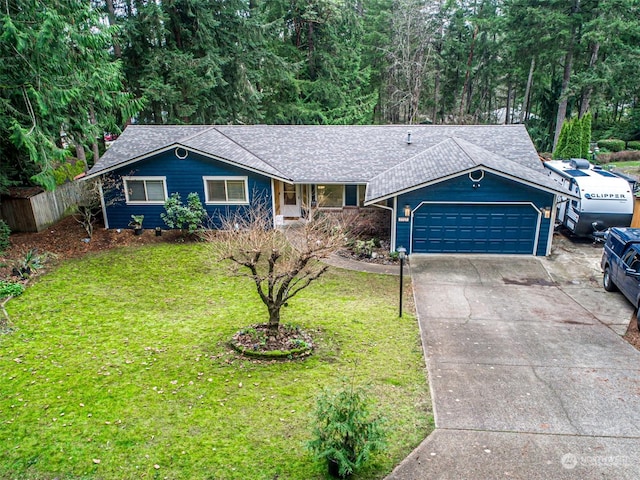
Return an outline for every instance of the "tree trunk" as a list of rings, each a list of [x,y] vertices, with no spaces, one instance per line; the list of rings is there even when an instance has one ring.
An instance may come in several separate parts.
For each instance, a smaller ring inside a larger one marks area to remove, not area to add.
[[[440,91],[440,71],[439,60],[436,60],[435,70],[434,85],[434,101],[432,117],[432,124],[438,124],[437,117],[439,103]],[[439,53],[436,54],[439,55]]]
[[[154,123],[160,125],[164,123],[161,110],[161,106],[159,102],[155,101],[152,102],[153,107],[153,111]]]
[[[86,164],[86,156],[85,152],[84,147],[81,143],[76,140],[74,140],[74,142],[76,150],[76,158],[80,161],[84,161]]]
[[[524,96],[520,114],[520,124],[524,123],[526,117],[526,112],[528,112],[529,106],[529,100],[532,83],[534,68],[535,70],[535,57],[532,57]]]
[[[180,25],[179,14],[177,9],[174,5],[171,9],[172,17],[172,31],[175,43],[178,49],[181,50],[183,49],[183,44]]]
[[[465,102],[465,98],[470,87],[469,88],[471,70],[473,59],[475,45],[475,41],[478,33],[478,28],[477,25],[474,29],[471,41],[470,49],[468,57],[467,66],[465,75],[465,79],[461,96],[459,114],[461,118],[464,112]]]
[[[308,21],[308,57],[309,75],[312,80],[315,80],[316,76],[315,62],[314,49],[314,25],[312,21]]]
[[[280,319],[280,315],[281,305],[275,305],[273,304],[268,306],[269,316],[268,328],[270,332],[275,332],[279,329]]]
[[[94,164],[97,163],[100,156],[98,142],[94,135],[92,144],[93,162]],[[91,102],[89,106],[91,124],[94,125],[97,123],[95,114],[95,110]]]
[[[422,84],[424,52],[420,51],[417,55],[415,62],[416,67],[414,73],[413,85],[410,102],[410,107],[409,124],[413,124],[415,121],[419,110],[420,96],[422,89]]]
[[[107,8],[109,24],[110,26],[114,26],[116,23],[115,10],[113,0],[106,0],[106,4]],[[122,56],[121,48],[116,38],[114,36],[113,41],[114,54],[117,59],[121,58]]]
[[[572,67],[572,46],[565,55],[565,64],[558,108],[556,119],[555,131],[553,145],[553,151],[556,148],[560,133],[566,114],[568,102],[568,97],[566,93],[568,88]]]
[[[512,87],[511,79],[509,76],[507,86],[507,95],[505,111],[505,125],[509,124],[511,123],[510,118],[511,105]]]
[[[568,97],[567,93],[572,69],[573,53],[576,31],[575,24],[572,29],[571,35],[565,58],[564,70],[559,103],[556,119],[555,131],[553,145],[553,151],[556,148],[563,122],[566,116],[568,101]],[[569,15],[572,15],[578,12],[580,7],[580,0],[576,0]]]
[[[594,88],[590,85],[584,89],[580,104],[579,118],[582,118],[589,109],[590,103],[590,99]],[[600,46],[600,42],[595,42],[597,43],[592,44],[591,53],[589,64],[589,70],[592,70],[594,68],[598,58],[598,54]]]

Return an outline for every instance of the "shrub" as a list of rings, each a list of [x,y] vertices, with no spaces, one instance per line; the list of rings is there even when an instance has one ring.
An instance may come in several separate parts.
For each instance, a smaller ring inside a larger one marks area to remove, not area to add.
[[[611,152],[619,152],[625,149],[625,143],[623,140],[615,139],[605,139],[597,141],[597,144],[599,148],[605,149]]]
[[[631,141],[627,142],[627,149],[630,150],[640,150],[640,141]]]
[[[563,123],[556,148],[553,153],[553,159],[583,158],[588,158],[591,133],[591,116],[588,114],[581,118],[574,118],[567,120]]]
[[[172,229],[188,230],[188,234],[193,234],[202,228],[207,215],[203,207],[198,194],[194,192],[188,194],[186,206],[182,202],[179,193],[173,193],[165,203],[165,207],[166,213],[162,213],[161,217],[167,226]]]
[[[339,475],[343,477],[350,475],[362,467],[373,453],[384,448],[384,432],[381,419],[373,417],[371,413],[371,401],[366,391],[362,388],[348,384],[336,393],[325,391],[318,397],[315,415],[316,420],[313,432],[314,438],[306,445],[315,455],[317,459],[324,459],[337,466]]]
[[[131,220],[128,225],[129,226],[133,228],[140,229],[142,228],[143,223],[145,215],[138,215],[132,214],[131,216]]]
[[[365,241],[363,240],[357,240],[355,243],[354,250],[357,255],[369,258],[372,256],[373,250],[376,246],[376,239],[370,239]]]
[[[27,278],[33,274],[39,269],[43,268],[48,259],[49,255],[48,253],[39,254],[35,248],[28,251],[21,260],[17,261],[13,269],[13,275],[22,278]]]
[[[11,296],[15,297],[21,295],[24,291],[24,286],[20,283],[4,281],[0,281],[0,298],[3,298]]]
[[[571,121],[565,121],[562,125],[555,150],[553,152],[553,159],[559,159],[563,158],[564,151],[566,143],[568,138],[571,125]]]
[[[627,150],[608,154],[604,154],[608,157],[608,162],[619,162],[636,161],[640,160],[640,151],[634,150]]]
[[[604,165],[610,163],[612,160],[612,153],[598,153],[595,159],[596,163]]]
[[[55,180],[57,185],[61,185],[74,179],[78,175],[82,173],[86,170],[87,166],[86,162],[79,160],[73,163],[65,163],[54,169],[53,174]]]
[[[10,245],[9,239],[11,232],[9,227],[5,221],[0,219],[0,254],[4,253]]]

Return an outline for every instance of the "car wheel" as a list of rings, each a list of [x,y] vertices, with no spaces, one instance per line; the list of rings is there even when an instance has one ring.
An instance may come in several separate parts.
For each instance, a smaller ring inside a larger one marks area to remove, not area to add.
[[[606,267],[604,271],[603,278],[603,286],[605,290],[609,292],[613,292],[617,290],[616,286],[611,279],[610,272],[610,268]]]
[[[640,320],[639,316],[640,314],[639,309],[636,309],[635,312],[637,327],[640,332]]]

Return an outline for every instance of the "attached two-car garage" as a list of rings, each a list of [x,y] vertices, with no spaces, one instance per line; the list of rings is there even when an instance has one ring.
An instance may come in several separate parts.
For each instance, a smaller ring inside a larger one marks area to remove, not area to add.
[[[536,249],[541,218],[541,212],[531,203],[525,202],[503,203],[485,203],[423,202],[413,212],[411,230],[412,253],[478,253],[501,254],[537,254]]]

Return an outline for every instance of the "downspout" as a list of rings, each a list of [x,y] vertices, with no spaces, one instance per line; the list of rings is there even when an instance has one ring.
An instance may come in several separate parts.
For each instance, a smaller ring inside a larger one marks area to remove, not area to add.
[[[272,207],[272,225],[275,230],[276,226],[276,206],[275,191],[275,187],[274,180],[275,179],[271,178],[271,187]]]
[[[376,207],[389,210],[392,212],[391,219],[391,235],[390,248],[390,252],[394,252],[396,247],[396,240],[395,235],[396,231],[395,218],[395,214],[394,216],[395,210],[396,201],[394,198],[394,208],[385,205],[375,204],[371,204],[370,206]]]
[[[102,180],[101,177],[98,181],[98,185],[100,196],[101,207],[104,221],[105,229],[109,229],[109,222],[107,214],[106,206],[102,184]]]
[[[554,194],[550,219],[549,231],[546,251],[545,256],[549,256],[551,252],[551,248],[553,235],[555,229],[555,225],[557,208],[557,200],[558,196]]]

